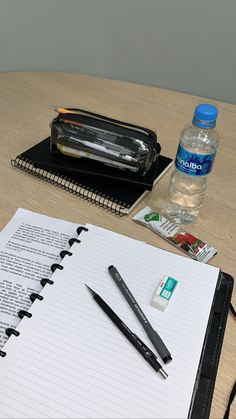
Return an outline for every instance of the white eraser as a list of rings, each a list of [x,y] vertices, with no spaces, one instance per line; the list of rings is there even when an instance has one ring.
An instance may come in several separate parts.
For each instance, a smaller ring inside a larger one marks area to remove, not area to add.
[[[152,300],[152,305],[162,311],[164,311],[168,304],[176,286],[178,282],[177,280],[173,278],[166,275],[162,278],[162,279],[156,292]]]

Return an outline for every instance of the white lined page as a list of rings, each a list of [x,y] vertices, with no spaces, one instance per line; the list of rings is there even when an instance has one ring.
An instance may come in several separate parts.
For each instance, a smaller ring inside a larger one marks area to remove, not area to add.
[[[72,247],[73,256],[66,256],[61,263],[65,268],[61,271],[57,270],[53,275],[54,285],[47,285],[42,292],[44,300],[35,302],[30,310],[34,316],[30,319],[25,318],[19,325],[20,336],[16,338],[12,335],[5,347],[8,357],[0,359],[0,378],[1,410],[0,417],[64,418],[187,418],[189,408],[208,320],[218,276],[218,269],[159,249],[137,241],[97,227],[89,225],[89,231],[81,233],[81,243],[75,243]],[[120,332],[91,297],[84,284],[85,283],[97,292],[117,314],[149,347],[155,351],[137,319],[108,273],[107,269],[110,264],[115,265],[139,303],[151,324],[159,333],[172,355],[173,361],[164,368],[170,376],[165,380],[153,370]],[[179,281],[171,301],[165,312],[160,312],[149,304],[161,278],[165,274],[172,276]]]

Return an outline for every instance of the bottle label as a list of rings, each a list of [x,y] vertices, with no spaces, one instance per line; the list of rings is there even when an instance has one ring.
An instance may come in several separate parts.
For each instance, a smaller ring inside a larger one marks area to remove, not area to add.
[[[211,172],[216,153],[210,154],[198,154],[190,152],[180,145],[179,146],[177,152],[175,163],[177,169],[189,175],[194,176],[202,176],[206,175]]]

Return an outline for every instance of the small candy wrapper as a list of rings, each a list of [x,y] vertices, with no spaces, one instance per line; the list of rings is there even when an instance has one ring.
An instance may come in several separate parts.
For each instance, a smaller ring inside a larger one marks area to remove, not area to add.
[[[145,208],[136,214],[132,219],[143,224],[168,241],[185,252],[192,258],[198,261],[205,263],[209,261],[217,252],[217,250],[199,239],[188,233],[182,229],[176,224],[172,222],[163,216],[159,213],[154,211],[149,207],[145,207]]]

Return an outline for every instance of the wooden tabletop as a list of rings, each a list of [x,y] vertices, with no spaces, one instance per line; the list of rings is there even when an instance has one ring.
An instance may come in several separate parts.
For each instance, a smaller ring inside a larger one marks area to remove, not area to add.
[[[155,129],[164,155],[174,158],[178,144],[180,132],[184,125],[191,121],[195,105],[208,99],[152,87],[71,73],[0,73],[0,194],[1,198],[0,217],[0,230],[7,223],[19,207],[80,223],[92,223],[147,242],[167,250],[181,254],[181,252],[146,228],[132,221],[132,216],[147,204],[157,210],[162,208],[171,171],[167,173],[130,215],[120,218],[86,201],[11,167],[10,160],[31,146],[50,135],[49,123],[55,115],[53,108],[57,106],[79,107]],[[221,142],[210,180],[206,200],[197,223],[185,228],[190,232],[218,249],[218,254],[212,259],[211,264],[234,276],[236,271],[235,244],[236,229],[234,220],[236,205],[235,171],[236,141],[235,135],[236,105],[210,100],[210,102],[216,104],[219,110],[218,130],[220,134]],[[236,348],[235,319],[229,314],[217,377],[210,418],[223,418],[229,395],[236,377]],[[231,408],[231,417],[236,418],[236,401]],[[236,306],[236,292],[231,302]]]

